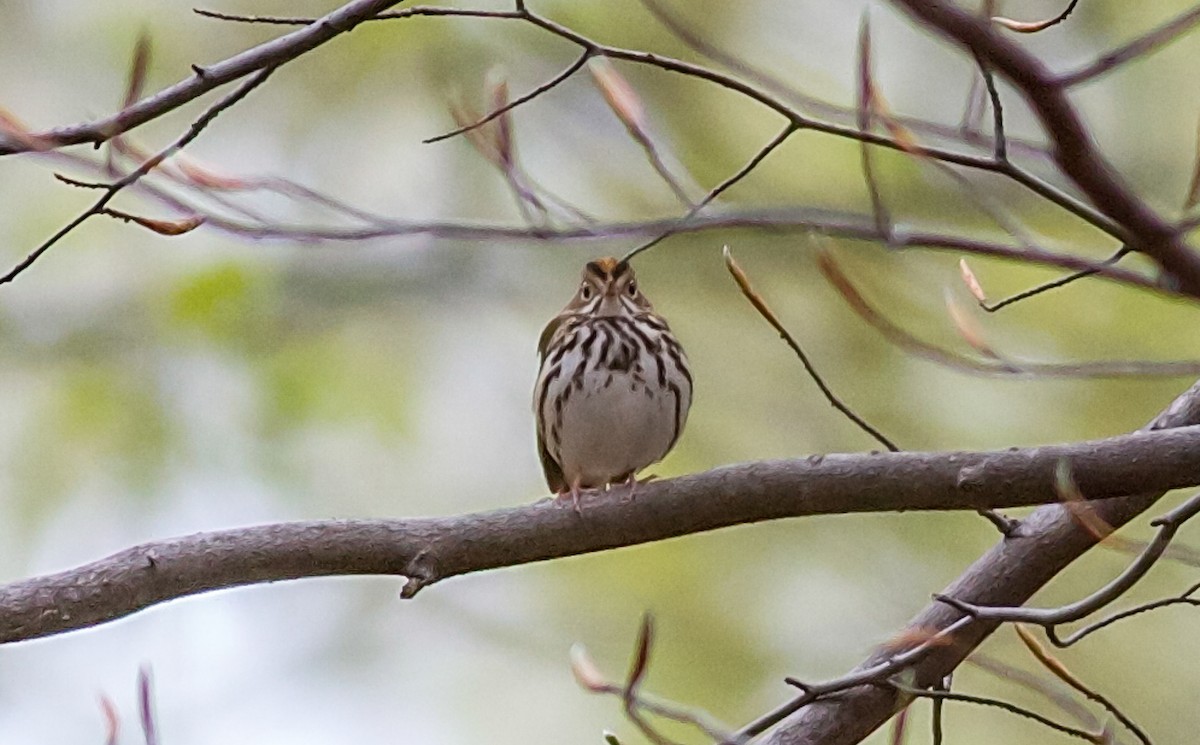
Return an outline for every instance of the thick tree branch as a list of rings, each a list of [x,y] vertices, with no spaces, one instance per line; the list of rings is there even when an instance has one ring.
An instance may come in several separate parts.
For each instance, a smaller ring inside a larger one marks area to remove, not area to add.
[[[1114,601],[1130,589],[1154,566],[1167,550],[1175,535],[1185,522],[1200,513],[1200,494],[1154,522],[1159,528],[1159,533],[1121,574],[1104,587],[1084,599],[1055,608],[984,607],[962,602],[953,598],[944,598],[951,606],[973,617],[985,620],[1034,624],[1043,626],[1056,644],[1058,639],[1054,632],[1056,626],[1086,618]]]
[[[1098,147],[1055,74],[1017,44],[997,33],[988,22],[941,0],[893,0],[896,4],[949,40],[963,47],[1013,84],[1024,96],[1052,141],[1054,158],[1059,167],[1092,202],[1096,207],[1126,231],[1134,248],[1151,256],[1187,293],[1200,292],[1200,256],[1189,250],[1173,228],[1125,184]]]
[[[205,533],[143,544],[81,567],[0,587],[0,644],[97,625],[165,601],[205,591],[255,583],[329,575],[392,574],[409,578],[402,594],[409,598],[426,585],[457,575],[660,540],[740,524],[787,517],[874,511],[1002,508],[1057,502],[1056,467],[1065,458],[1082,492],[1093,499],[1121,496],[1145,489],[1163,490],[1200,484],[1200,426],[1063,445],[983,452],[856,454],[746,463],[640,486],[636,501],[629,501],[622,490],[585,494],[582,516],[549,500],[495,511],[444,518],[283,523]],[[985,597],[970,602],[1000,604]],[[938,604],[941,619],[950,609]]]
[[[1049,503],[1023,520],[1017,535],[1006,538],[979,559],[940,594],[980,606],[1019,606],[1100,540],[1096,534],[1081,526],[1067,506]],[[763,741],[771,745],[849,745],[859,742],[892,717],[899,703],[896,694],[872,685],[843,692],[836,698],[804,706],[784,705],[764,721],[783,722]],[[971,621],[962,626],[966,616],[942,602],[932,602],[899,633],[928,638],[930,634],[955,624],[962,625],[954,635],[954,644],[932,650],[913,668],[918,687],[932,687],[945,677],[996,628],[997,622]],[[1095,517],[1118,529],[1154,504],[1164,493],[1147,484],[1135,496],[1094,502]],[[1198,381],[1147,427],[1147,431],[1200,424],[1200,385]],[[895,649],[879,648],[856,669],[872,669],[895,655]]]
[[[400,0],[355,0],[318,19],[301,29],[264,43],[221,61],[207,66],[193,68],[195,74],[131,105],[116,113],[93,121],[31,134],[21,140],[0,133],[0,156],[30,151],[32,142],[42,149],[85,143],[101,143],[165,114],[218,87],[263,69],[277,67],[306,53],[402,1]]]

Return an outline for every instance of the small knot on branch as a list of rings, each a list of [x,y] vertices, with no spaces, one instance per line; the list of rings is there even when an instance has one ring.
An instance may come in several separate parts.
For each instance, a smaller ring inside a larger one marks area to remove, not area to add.
[[[785,677],[784,682],[788,685],[796,688],[806,695],[812,695],[814,692],[813,686],[810,684],[795,678],[788,676],[790,677]]]
[[[435,582],[439,579],[435,564],[429,551],[421,550],[408,564],[401,574],[406,577],[406,581],[400,592],[401,599],[411,599],[423,588]]]
[[[936,593],[932,596],[935,601],[949,605],[959,611],[971,617],[976,618],[980,616],[980,607],[965,602],[944,594]]]

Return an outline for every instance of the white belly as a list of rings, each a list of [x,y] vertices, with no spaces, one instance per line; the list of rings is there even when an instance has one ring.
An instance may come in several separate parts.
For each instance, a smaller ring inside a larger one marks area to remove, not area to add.
[[[562,410],[557,457],[568,483],[578,479],[583,486],[599,486],[635,473],[665,456],[675,436],[676,398],[671,392],[640,384],[629,374],[585,374],[581,385],[573,389]]]
[[[691,397],[691,384],[674,360],[653,354],[641,344],[630,344],[621,350],[619,339],[606,333],[599,334],[595,343],[585,343],[595,328],[579,329],[580,339],[565,355],[544,367],[538,393],[544,403],[535,402],[540,419],[539,424],[549,453],[560,466],[567,485],[577,483],[583,487],[599,487],[628,477],[665,457],[685,423]]]

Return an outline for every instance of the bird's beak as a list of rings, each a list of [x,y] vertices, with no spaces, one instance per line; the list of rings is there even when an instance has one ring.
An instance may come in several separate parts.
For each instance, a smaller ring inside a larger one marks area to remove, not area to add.
[[[615,283],[606,286],[598,308],[601,315],[616,315],[620,313],[621,307]]]

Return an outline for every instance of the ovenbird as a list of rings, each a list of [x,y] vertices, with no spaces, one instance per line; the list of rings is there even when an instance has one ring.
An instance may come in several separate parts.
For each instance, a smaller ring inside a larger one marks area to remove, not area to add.
[[[663,458],[675,444],[685,425],[692,397],[692,378],[684,351],[662,316],[658,315],[640,289],[632,267],[627,262],[604,258],[586,263],[578,290],[564,309],[547,324],[539,340],[540,369],[533,397],[539,455],[548,485],[561,502],[568,494],[578,512],[580,489],[603,488],[621,481],[628,483],[631,496],[637,484],[636,473]]]

